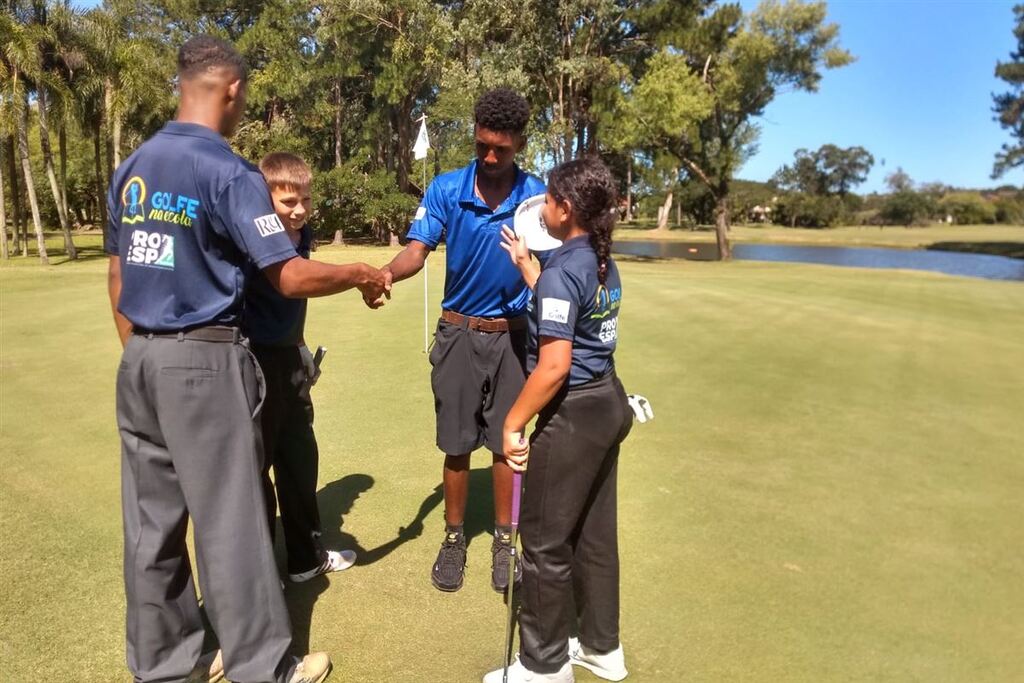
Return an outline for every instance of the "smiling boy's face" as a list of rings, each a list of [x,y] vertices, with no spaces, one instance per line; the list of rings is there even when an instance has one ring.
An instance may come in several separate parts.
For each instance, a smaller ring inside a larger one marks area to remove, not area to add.
[[[271,189],[271,193],[275,212],[287,229],[295,232],[300,231],[308,219],[312,207],[310,186],[287,186],[277,186]]]

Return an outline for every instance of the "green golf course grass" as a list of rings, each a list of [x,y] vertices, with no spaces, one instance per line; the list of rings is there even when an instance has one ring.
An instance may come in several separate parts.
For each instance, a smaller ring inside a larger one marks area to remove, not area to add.
[[[619,472],[622,637],[632,681],[1011,681],[1024,676],[1024,284],[951,277],[927,273],[746,262],[724,264],[620,259],[624,290],[617,364],[626,389],[649,397],[657,418],[636,426],[623,448]],[[371,312],[352,293],[311,302],[306,339],[329,348],[314,396],[321,456],[319,497],[328,545],[361,550],[360,566],[286,589],[298,647],[328,650],[336,662],[332,681],[474,681],[501,662],[505,605],[489,587],[491,501],[487,453],[475,454],[467,532],[471,535],[466,584],[457,594],[440,594],[428,582],[443,525],[429,368],[423,349],[423,285],[421,276],[396,285],[392,302]],[[104,259],[95,258],[51,268],[0,266],[0,679],[13,681],[126,682],[118,440],[114,417],[114,381],[119,351],[106,298]],[[394,248],[321,248],[322,260],[387,262]],[[443,253],[429,261],[431,325],[437,317],[443,274]],[[398,533],[418,518],[423,534]]]

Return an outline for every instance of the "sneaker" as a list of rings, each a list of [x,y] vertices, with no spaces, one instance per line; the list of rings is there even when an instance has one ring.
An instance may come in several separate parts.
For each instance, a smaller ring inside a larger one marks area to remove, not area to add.
[[[463,583],[466,560],[466,542],[463,534],[455,532],[447,532],[432,570],[431,579],[434,586],[441,591],[452,592],[459,590]]]
[[[581,644],[577,638],[570,638],[568,644],[570,661],[573,665],[582,666],[601,678],[612,681],[620,681],[627,677],[628,673],[624,663],[624,653],[621,644],[614,650],[603,654],[592,650]]]
[[[496,532],[492,544],[492,588],[499,593],[505,593],[508,588],[509,567],[510,557],[514,551],[511,541],[511,535],[507,532]],[[515,566],[515,579],[517,586],[522,580],[522,564],[517,556]]]
[[[571,664],[567,661],[556,673],[546,674],[532,672],[524,666],[517,655],[514,662],[508,667],[507,678],[507,683],[575,683],[574,675]],[[504,669],[500,668],[486,674],[483,678],[483,683],[503,683],[504,675]]]
[[[328,676],[332,668],[331,662],[329,656],[323,652],[316,652],[306,655],[296,667],[288,683],[322,683]]]
[[[325,552],[323,563],[317,567],[308,571],[296,574],[289,574],[290,581],[298,583],[304,582],[323,574],[334,572],[341,571],[350,567],[356,562],[357,554],[353,551],[349,550],[335,551],[331,550]]]
[[[198,662],[186,680],[186,683],[216,683],[224,679],[224,670],[222,658],[222,651],[219,649],[212,653],[207,653],[201,656]]]

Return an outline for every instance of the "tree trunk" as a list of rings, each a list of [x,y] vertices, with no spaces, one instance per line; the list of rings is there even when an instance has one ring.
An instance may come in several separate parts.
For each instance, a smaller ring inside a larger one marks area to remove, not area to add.
[[[396,161],[396,181],[401,192],[411,192],[410,177],[412,161],[411,155],[412,129],[412,106],[414,102],[413,98],[407,96],[402,102],[401,106],[395,113],[394,122],[397,134],[397,147],[395,151]]]
[[[102,233],[105,242],[107,231],[107,208],[102,168],[101,140],[102,130],[102,123],[100,119],[97,119],[93,133],[94,161],[94,180],[95,200],[97,204]]]
[[[69,219],[65,209],[66,204],[57,181],[54,165],[49,133],[46,96],[46,89],[40,86],[37,90],[37,107],[39,118],[39,127],[41,150],[44,163],[44,168],[56,206],[61,229],[64,237],[66,253],[71,260],[77,259],[77,252],[70,232]]]
[[[106,163],[105,174],[105,178],[111,178],[114,170],[114,149],[111,130],[110,129],[113,118],[113,100],[112,85],[109,79],[106,80],[104,91],[104,103],[102,120],[103,124],[106,153],[105,159]]]
[[[26,106],[19,120],[18,137],[18,143],[25,183],[32,214],[36,235],[40,260],[45,265],[49,265],[45,244],[42,224],[33,180],[28,148],[27,130],[28,126],[27,119],[27,113],[28,107]],[[26,243],[26,255],[28,251]]]
[[[21,193],[18,183],[18,177],[14,136],[9,134],[7,141],[8,174],[10,179],[12,193],[13,225],[13,247],[15,253],[25,255],[27,251],[27,244],[23,250],[21,236],[24,219],[22,210]]]
[[[335,232],[333,241],[332,242],[333,245],[337,245],[344,246],[345,244],[343,233],[342,229],[337,229]]]
[[[628,159],[627,170],[626,195],[626,206],[625,221],[630,223],[633,219],[632,208],[632,174],[633,160],[631,154]]]
[[[670,189],[666,194],[666,198],[662,206],[659,210],[657,229],[659,231],[666,231],[668,222],[670,215],[670,211],[673,201],[673,193]]]
[[[719,195],[716,199],[716,240],[718,248],[720,261],[731,260],[732,255],[730,242],[728,237],[729,225],[728,200],[727,195]]]
[[[342,136],[342,109],[341,86],[340,80],[336,80],[334,86],[335,107],[334,124],[334,162],[335,168],[342,167],[342,162],[341,144]]]
[[[682,225],[681,206],[681,202],[676,202],[676,218],[675,223],[676,227],[680,227]]]
[[[67,148],[66,125],[62,123],[59,129],[58,139],[60,168],[60,189],[64,204],[64,211],[70,222],[71,214],[69,207],[69,203],[67,187]]]
[[[0,241],[0,257],[5,261],[9,259],[7,231],[6,206],[6,198],[4,190],[3,169],[2,159],[0,159]]]
[[[389,246],[395,247],[400,246],[399,238],[396,232],[390,230],[389,235]]]

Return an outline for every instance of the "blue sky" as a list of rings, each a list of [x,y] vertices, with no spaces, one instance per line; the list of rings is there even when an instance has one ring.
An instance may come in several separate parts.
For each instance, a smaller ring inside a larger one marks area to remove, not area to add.
[[[884,189],[884,177],[900,166],[917,182],[939,181],[961,187],[989,187],[1006,183],[1024,186],[1024,169],[1007,173],[997,182],[989,178],[995,153],[1009,137],[991,115],[992,93],[1009,90],[1006,83],[993,77],[996,61],[1008,61],[1014,48],[1012,0],[833,0],[828,3],[829,20],[840,25],[840,44],[858,57],[855,64],[825,73],[818,93],[789,93],[779,96],[764,113],[759,151],[738,174],[742,178],[765,181],[783,164],[791,162],[796,148],[816,149],[827,142],[846,147],[860,144],[873,154],[877,163],[859,193]],[[744,9],[754,8],[756,1],[743,0]]]
[[[828,3],[829,20],[840,25],[840,44],[858,57],[852,65],[825,73],[818,93],[789,92],[778,96],[758,121],[762,129],[758,153],[741,170],[738,177],[765,181],[782,165],[791,162],[796,148],[816,149],[827,142],[846,147],[860,144],[874,155],[876,163],[866,183],[858,188],[859,193],[884,190],[884,177],[900,166],[917,182],[938,181],[960,187],[989,187],[1006,183],[1024,186],[1024,169],[1013,170],[997,182],[989,179],[995,153],[1010,137],[991,116],[992,93],[1007,91],[1006,84],[993,77],[996,61],[1007,61],[1014,47],[1012,0],[833,0]],[[740,0],[745,9],[754,9],[758,0]],[[99,0],[84,0],[81,6],[99,5]]]

